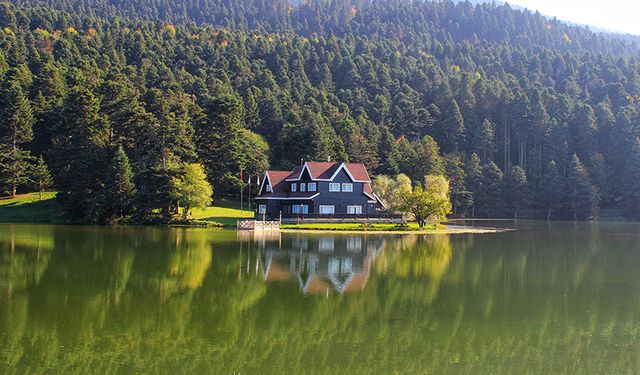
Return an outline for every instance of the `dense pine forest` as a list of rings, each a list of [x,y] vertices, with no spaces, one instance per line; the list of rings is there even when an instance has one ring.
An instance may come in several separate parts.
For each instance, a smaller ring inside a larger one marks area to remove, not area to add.
[[[450,180],[454,211],[482,217],[512,217],[520,211],[551,218],[586,218],[598,215],[601,209],[619,209],[632,218],[640,215],[640,46],[634,38],[598,33],[505,5],[395,0],[311,0],[291,3],[284,0],[200,0],[196,1],[124,0],[21,0],[0,4],[0,189],[8,194],[54,186],[70,215],[82,221],[103,222],[130,214],[139,221],[170,210],[176,201],[172,183],[193,163],[203,164],[216,196],[239,193],[241,168],[246,177],[259,175],[268,167],[289,169],[302,159],[364,162],[374,175],[406,174],[418,184],[426,174],[445,174]]]

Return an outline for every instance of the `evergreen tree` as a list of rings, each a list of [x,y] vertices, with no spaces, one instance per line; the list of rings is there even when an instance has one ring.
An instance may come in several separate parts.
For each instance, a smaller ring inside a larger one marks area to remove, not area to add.
[[[20,85],[16,80],[11,80],[2,84],[0,95],[0,150],[2,154],[0,162],[0,183],[6,187],[12,197],[16,195],[17,188],[29,182],[28,174],[31,158],[29,151],[22,149],[23,144],[31,141],[33,137],[32,127],[34,119],[31,106]]]
[[[636,138],[633,148],[626,166],[624,190],[624,206],[628,216],[635,218],[640,218],[640,139]]]
[[[54,173],[59,191],[58,197],[64,203],[69,214],[76,219],[81,218],[97,220],[101,208],[99,207],[106,169],[108,162],[108,148],[110,137],[109,125],[107,119],[99,113],[100,106],[99,101],[90,91],[82,87],[73,87],[64,101],[60,117],[60,121],[56,126],[56,135],[53,142]]]
[[[471,213],[472,217],[475,217],[476,206],[482,197],[482,193],[484,186],[483,170],[478,155],[474,153],[467,161],[465,165],[466,185],[470,193]]]
[[[482,187],[480,190],[480,194],[477,195],[479,202],[478,209],[486,215],[490,217],[499,216],[503,210],[503,174],[495,163],[491,162],[482,166]]]
[[[444,175],[444,163],[440,154],[440,150],[435,140],[431,136],[426,136],[419,142],[415,142],[414,149],[416,153],[415,159],[413,162],[414,173],[411,177],[415,180],[421,180],[427,175]]]
[[[574,219],[584,219],[590,216],[598,206],[597,194],[592,184],[587,171],[576,154],[574,154],[569,167],[567,179],[568,196],[571,212]]]
[[[42,198],[42,193],[53,185],[53,179],[49,170],[42,156],[41,156],[33,166],[31,172],[31,179],[33,183],[39,194],[39,200],[43,199]]]
[[[541,185],[541,193],[539,197],[547,212],[546,216],[547,220],[551,219],[553,212],[559,208],[561,204],[565,189],[564,184],[564,180],[555,161],[550,161],[542,177],[540,187]]]
[[[103,196],[103,217],[104,221],[109,222],[117,221],[131,213],[133,208],[133,200],[137,190],[133,180],[133,173],[127,156],[122,147],[118,146],[112,158],[107,175]]]
[[[518,166],[514,166],[509,172],[505,181],[504,187],[507,206],[511,209],[514,214],[514,218],[517,219],[519,211],[522,207],[526,207],[528,203],[529,197],[528,185],[526,175],[523,169]]]

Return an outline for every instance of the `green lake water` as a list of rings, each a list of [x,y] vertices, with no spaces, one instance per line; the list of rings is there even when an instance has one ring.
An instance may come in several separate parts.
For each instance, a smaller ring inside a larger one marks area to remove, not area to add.
[[[448,236],[258,233],[205,229],[137,228],[27,225],[0,225],[0,374],[47,374],[126,373],[175,374],[627,374],[640,373],[640,225],[633,223],[559,223],[506,221],[491,224],[517,228],[516,232]]]

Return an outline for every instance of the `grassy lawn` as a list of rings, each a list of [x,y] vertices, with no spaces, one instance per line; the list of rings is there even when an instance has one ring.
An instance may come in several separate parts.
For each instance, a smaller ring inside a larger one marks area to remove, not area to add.
[[[284,224],[280,227],[283,229],[308,230],[333,231],[420,231],[433,230],[438,228],[437,224],[428,225],[424,228],[420,229],[417,223],[409,223],[405,225],[391,224],[370,224],[366,226],[360,223],[315,223],[311,224]]]
[[[50,223],[52,224],[68,222],[67,218],[62,214],[62,210],[55,198],[57,192],[46,192],[42,194],[42,200],[39,199],[38,193],[34,193],[19,195],[15,198],[0,198],[0,223]]]
[[[235,227],[238,219],[249,218],[253,217],[253,211],[243,210],[239,210],[239,202],[224,200],[220,199],[215,202],[217,206],[213,206],[202,209],[197,208],[192,210],[192,214],[194,219],[218,223],[226,227]]]
[[[39,200],[38,194],[34,193],[19,195],[15,198],[0,198],[0,223],[38,223],[61,224],[70,222],[67,218],[63,215],[61,205],[55,200],[56,192],[47,192],[42,194],[42,200]],[[219,223],[227,227],[235,227],[237,219],[253,217],[253,211],[239,210],[239,202],[221,199],[215,202],[216,206],[208,207],[204,209],[193,209],[193,218],[198,220]]]

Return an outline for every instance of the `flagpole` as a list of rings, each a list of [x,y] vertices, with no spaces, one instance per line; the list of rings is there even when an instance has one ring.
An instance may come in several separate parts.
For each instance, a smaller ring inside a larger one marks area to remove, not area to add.
[[[243,174],[243,170],[244,169],[240,168],[240,176],[241,198],[241,202],[240,210],[243,211],[243,193],[244,187]]]

